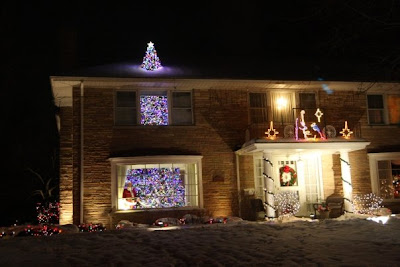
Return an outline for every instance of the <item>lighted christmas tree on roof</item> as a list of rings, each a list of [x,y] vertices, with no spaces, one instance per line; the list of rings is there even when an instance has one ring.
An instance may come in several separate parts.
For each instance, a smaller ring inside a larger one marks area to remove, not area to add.
[[[159,58],[157,55],[157,53],[153,43],[150,41],[148,44],[146,54],[143,59],[143,62],[141,66],[144,69],[152,71],[161,68],[161,63]]]

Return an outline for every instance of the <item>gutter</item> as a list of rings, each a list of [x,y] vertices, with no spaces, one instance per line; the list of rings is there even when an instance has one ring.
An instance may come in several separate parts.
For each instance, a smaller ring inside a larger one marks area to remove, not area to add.
[[[238,200],[239,210],[239,217],[241,217],[241,203],[240,180],[239,162],[239,155],[240,154],[236,153],[236,167],[237,183]]]
[[[80,223],[83,224],[84,220],[83,216],[84,216],[83,202],[84,194],[84,88],[83,79],[80,83],[80,114],[80,167],[81,165],[80,172]]]

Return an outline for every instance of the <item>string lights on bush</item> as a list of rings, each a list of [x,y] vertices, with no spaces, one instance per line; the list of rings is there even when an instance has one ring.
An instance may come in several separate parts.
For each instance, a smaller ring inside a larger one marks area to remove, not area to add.
[[[281,219],[285,217],[290,217],[297,213],[300,209],[300,205],[298,197],[296,193],[292,192],[282,192],[275,195],[276,208],[278,212],[278,217]]]
[[[59,220],[59,216],[60,206],[58,202],[51,202],[49,203],[37,203],[36,208],[37,216],[37,220],[39,224],[58,224]]]
[[[381,204],[383,201],[383,199],[373,193],[371,193],[367,194],[355,195],[353,198],[353,207],[354,213],[360,214],[371,215],[376,215],[378,212],[380,208],[382,208]]]

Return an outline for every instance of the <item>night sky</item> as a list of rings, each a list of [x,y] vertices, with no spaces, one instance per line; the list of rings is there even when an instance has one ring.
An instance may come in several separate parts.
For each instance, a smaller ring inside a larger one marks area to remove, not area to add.
[[[51,169],[54,152],[58,142],[49,77],[92,66],[123,62],[141,63],[149,41],[153,42],[163,65],[189,66],[222,70],[226,73],[260,73],[267,79],[278,79],[400,81],[400,1],[368,1],[288,1],[278,4],[267,1],[248,1],[221,3],[214,1],[191,1],[184,4],[147,2],[125,5],[97,2],[63,6],[57,1],[50,5],[35,3],[20,4],[8,2],[2,4],[1,16],[2,50],[2,114],[5,121],[1,130],[4,156],[1,180],[0,202],[8,220],[18,217],[22,220],[20,210],[31,210],[32,191],[38,187],[37,180],[27,169],[31,168],[45,177],[53,175]]]

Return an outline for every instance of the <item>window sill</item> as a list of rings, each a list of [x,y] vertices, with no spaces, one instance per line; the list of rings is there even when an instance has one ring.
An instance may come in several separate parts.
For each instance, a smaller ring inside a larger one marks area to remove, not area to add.
[[[146,209],[130,210],[117,210],[113,213],[133,213],[150,212],[162,212],[166,211],[183,210],[200,210],[201,208],[192,206],[194,207],[187,207],[169,208]]]
[[[376,128],[380,129],[378,128],[391,128],[396,129],[394,128],[399,128],[399,125],[391,124],[382,124],[380,125],[365,125],[361,126],[362,130],[363,128],[365,129]]]
[[[195,127],[197,126],[193,124],[191,125],[114,125],[113,128],[116,129],[146,129],[163,128],[167,127],[170,128],[177,128],[186,127],[184,128],[191,127]]]
[[[386,203],[400,203],[400,199],[384,199],[383,202]]]

